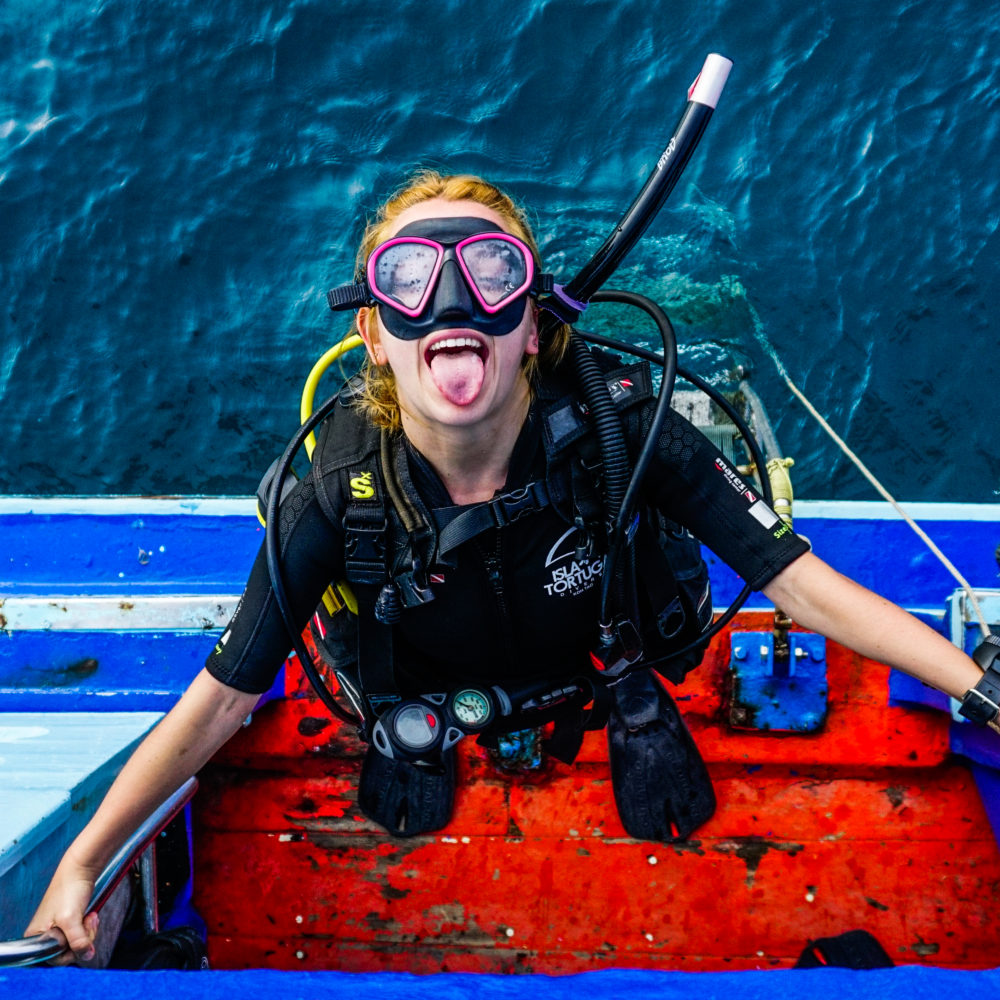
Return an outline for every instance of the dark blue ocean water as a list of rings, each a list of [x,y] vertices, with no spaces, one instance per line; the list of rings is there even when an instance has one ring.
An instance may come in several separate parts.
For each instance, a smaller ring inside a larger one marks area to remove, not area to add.
[[[679,0],[673,3],[525,0],[502,3],[333,0],[137,3],[132,0],[0,0],[0,493],[248,493],[296,426],[300,386],[314,359],[342,333],[345,320],[327,313],[322,293],[347,279],[365,214],[415,165],[479,172],[507,187],[531,208],[547,262],[566,280],[596,248],[654,165],[681,110],[685,90],[710,50],[732,57],[736,66],[710,129],[671,200],[613,282],[661,298],[679,326],[685,365],[717,378],[735,363],[750,363],[786,451],[797,457],[797,493],[812,498],[869,498],[874,492],[788,394],[770,352],[892,491],[905,500],[995,501],[1000,487],[997,378],[1000,241],[1000,7],[980,0],[760,0]],[[590,324],[632,331],[632,323],[603,307]]]

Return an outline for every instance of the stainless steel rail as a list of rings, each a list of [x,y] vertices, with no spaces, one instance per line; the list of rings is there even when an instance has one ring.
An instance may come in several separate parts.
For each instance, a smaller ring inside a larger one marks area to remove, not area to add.
[[[154,841],[192,798],[198,787],[197,779],[191,777],[146,819],[115,855],[98,878],[86,913],[99,911],[135,862],[154,850]],[[43,933],[19,940],[0,942],[0,968],[26,966],[42,963],[60,955],[65,949],[61,942]]]

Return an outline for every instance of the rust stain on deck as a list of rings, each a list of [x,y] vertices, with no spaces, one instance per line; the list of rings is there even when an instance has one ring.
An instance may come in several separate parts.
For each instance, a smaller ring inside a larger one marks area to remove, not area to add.
[[[902,786],[890,786],[885,789],[885,793],[890,802],[895,809],[900,808],[905,800],[905,788]]]
[[[748,837],[718,842],[712,849],[723,854],[732,854],[744,861],[747,868],[746,882],[748,889],[753,886],[756,874],[764,855],[773,850],[794,856],[805,848],[799,843],[775,841],[760,837]]]
[[[684,840],[670,843],[669,846],[676,854],[693,853],[699,856],[704,856],[705,852],[702,847],[702,842],[699,840]]]
[[[96,658],[86,657],[65,666],[64,671],[67,676],[76,679],[82,679],[93,675],[99,668],[99,662]]]
[[[306,716],[299,720],[297,728],[300,735],[311,737],[316,736],[331,725],[331,720],[324,717]]]

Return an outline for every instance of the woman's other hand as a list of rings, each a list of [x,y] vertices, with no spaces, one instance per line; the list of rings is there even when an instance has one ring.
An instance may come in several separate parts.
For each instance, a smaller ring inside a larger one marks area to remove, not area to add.
[[[59,865],[43,898],[25,931],[25,937],[41,934],[59,941],[67,950],[49,963],[55,965],[84,964],[94,959],[96,953],[94,944],[100,922],[99,913],[85,913],[94,892],[97,875],[80,866],[67,854]]]

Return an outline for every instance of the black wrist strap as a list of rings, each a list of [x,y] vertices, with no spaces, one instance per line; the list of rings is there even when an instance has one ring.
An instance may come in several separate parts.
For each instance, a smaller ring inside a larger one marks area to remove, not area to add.
[[[973,659],[984,671],[983,676],[977,684],[965,694],[958,711],[963,716],[978,725],[984,726],[996,720],[1000,714],[1000,635],[990,634],[973,653]]]

